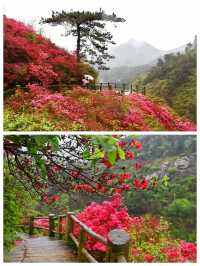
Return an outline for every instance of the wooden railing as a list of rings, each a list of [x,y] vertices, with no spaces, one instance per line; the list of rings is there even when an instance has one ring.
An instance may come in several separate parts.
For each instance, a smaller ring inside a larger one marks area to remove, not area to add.
[[[125,94],[126,92],[131,93],[135,92],[136,93],[140,93],[145,95],[146,93],[146,89],[144,85],[143,87],[135,86],[134,88],[133,84],[123,83],[112,82],[109,82],[105,83],[89,83],[86,87],[91,89],[100,90],[100,91],[106,88],[107,89],[118,91],[121,94]]]
[[[47,230],[50,237],[57,237],[60,239],[66,239],[68,245],[72,240],[77,248],[78,261],[85,261],[86,258],[90,262],[98,262],[96,258],[85,248],[86,240],[86,234],[105,245],[107,249],[104,259],[105,262],[129,262],[129,248],[130,238],[127,232],[120,229],[116,229],[109,232],[107,239],[96,233],[83,223],[76,217],[74,212],[67,212],[67,215],[59,215],[51,214],[47,217],[35,217],[31,216],[29,219],[29,224],[26,223],[24,226],[29,226],[29,234],[32,235],[34,234],[34,228],[38,229]],[[41,219],[48,221],[48,227],[45,227],[37,225],[36,221]],[[73,231],[75,225],[78,225],[80,230],[78,239],[74,234]]]
[[[49,85],[48,87],[49,89],[64,88],[69,86],[70,88],[70,89],[74,87],[72,86],[80,86],[85,87],[89,89],[102,91],[104,89],[108,89],[116,91],[122,95],[127,93],[131,94],[132,93],[140,93],[144,95],[146,95],[146,89],[144,85],[143,87],[135,86],[134,88],[133,84],[123,83],[112,82],[108,82],[106,83],[90,83],[86,85],[81,84],[83,83],[79,83],[71,84],[73,83],[65,84],[61,84]],[[6,96],[15,92],[16,90],[16,88],[18,88],[26,90],[27,88],[25,84],[21,84],[23,85],[17,85],[16,87],[4,90],[4,96]]]

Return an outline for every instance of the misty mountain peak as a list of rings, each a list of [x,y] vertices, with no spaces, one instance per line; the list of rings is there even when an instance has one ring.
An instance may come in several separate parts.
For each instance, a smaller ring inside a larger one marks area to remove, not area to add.
[[[135,47],[140,47],[146,44],[145,43],[143,40],[137,40],[133,38],[132,38],[128,40],[127,43]]]

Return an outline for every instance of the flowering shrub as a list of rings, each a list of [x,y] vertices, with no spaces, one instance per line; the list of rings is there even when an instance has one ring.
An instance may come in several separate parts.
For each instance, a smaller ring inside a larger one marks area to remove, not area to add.
[[[38,82],[45,86],[52,84],[65,83],[69,82],[70,80],[79,79],[80,75],[75,55],[70,54],[63,49],[59,48],[49,40],[34,31],[32,27],[26,25],[13,19],[10,19],[4,16],[4,82],[5,88],[10,88],[17,84],[26,84],[29,82]]]
[[[16,239],[18,240],[15,240],[15,246],[21,246],[19,245],[23,244],[24,241],[20,239]]]
[[[130,254],[130,260],[134,262],[196,262],[196,254],[197,252],[195,243],[190,243],[180,240],[175,240],[170,237],[170,228],[168,222],[161,217],[160,218],[148,215],[144,216],[134,216],[132,217],[128,214],[127,209],[123,204],[120,194],[114,194],[111,199],[100,203],[93,202],[81,212],[77,214],[77,218],[95,232],[107,239],[108,234],[111,230],[118,229],[122,229],[127,231],[131,237]],[[105,245],[91,237],[90,235],[86,234],[86,240],[85,247],[91,252],[99,252],[104,256],[107,249]],[[34,221],[34,227],[38,227],[48,229],[49,223],[48,219],[41,218]],[[80,231],[80,226],[75,223],[73,229],[73,233],[78,239]],[[64,220],[62,225],[63,231],[66,230],[66,223]]]
[[[131,239],[130,257],[132,261],[137,262],[196,262],[196,245],[193,243],[188,243],[184,241],[176,240],[171,239],[169,235],[170,230],[169,225],[162,217],[160,218],[148,215],[144,217],[140,216],[139,217],[135,216],[131,217],[128,213],[126,207],[123,206],[120,194],[115,194],[110,201],[105,201],[100,204],[93,202],[80,213],[76,217],[94,231],[105,238],[107,238],[109,232],[114,229],[123,229],[129,232]],[[86,237],[86,248],[90,251],[94,251],[105,252],[107,247],[88,235]],[[79,226],[76,224],[73,232],[78,238],[80,230]]]
[[[184,241],[170,239],[172,238],[169,236],[170,230],[169,225],[162,217],[158,218],[151,216],[147,216],[143,217],[133,217],[132,222],[131,228],[129,231],[132,240],[131,249],[131,259],[135,262],[196,262],[196,245],[193,243],[188,243]]]
[[[142,94],[132,94],[127,97],[130,99],[134,106],[129,112],[127,116],[125,117],[124,122],[128,127],[136,125],[139,126],[141,125],[144,126],[144,122],[148,116],[156,120],[167,130],[191,131],[192,131],[196,130],[195,125],[191,122],[187,120],[180,119],[180,118],[172,114],[166,106],[160,106],[159,104],[155,103]],[[148,126],[143,130],[151,130]]]
[[[10,102],[12,109],[18,112],[22,109],[26,108],[27,110],[34,111],[34,110],[47,112],[49,116],[49,119],[53,119],[56,117],[59,121],[65,119],[65,121],[72,120],[70,121],[82,123],[82,119],[84,116],[84,108],[77,102],[73,98],[65,96],[60,93],[53,93],[46,89],[38,85],[27,85],[28,93],[18,89],[15,96],[10,98]]]
[[[33,227],[40,228],[48,229],[49,227],[49,219],[47,218],[41,218],[39,219],[35,219],[34,222]]]
[[[110,201],[105,201],[100,204],[93,202],[80,213],[77,216],[78,219],[85,224],[95,232],[102,236],[106,238],[109,232],[114,229],[123,229],[127,230],[131,223],[131,218],[128,214],[127,210],[122,204],[121,198],[119,194],[115,194]],[[96,241],[95,239],[88,235],[87,234],[86,244],[86,248],[91,251],[99,251],[106,252],[106,246],[100,242]],[[74,234],[78,237],[80,231],[80,227],[76,224],[74,228]]]
[[[137,94],[133,94],[130,96],[119,96],[117,93],[108,91],[98,92],[94,92],[83,88],[77,87],[63,95],[62,93],[53,93],[44,87],[34,84],[27,86],[28,90],[27,92],[17,89],[15,95],[6,100],[6,104],[7,108],[11,109],[20,115],[27,112],[44,114],[44,116],[48,115],[49,120],[53,125],[53,130],[57,129],[58,130],[176,130],[183,131],[188,130],[192,131],[196,130],[195,125],[188,121],[171,114],[166,107],[160,106],[154,103],[144,96]],[[137,109],[137,116],[135,116],[135,109]]]

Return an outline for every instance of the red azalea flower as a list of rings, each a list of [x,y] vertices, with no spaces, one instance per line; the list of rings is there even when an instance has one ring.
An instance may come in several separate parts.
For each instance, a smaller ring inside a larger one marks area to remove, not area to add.
[[[122,141],[120,141],[119,143],[118,141],[118,146],[122,148],[126,145],[126,142]]]
[[[134,166],[136,170],[140,170],[142,168],[142,164],[138,162],[136,162]]]
[[[141,183],[139,179],[136,178],[133,182],[133,184],[136,190],[140,188]]]
[[[58,195],[53,195],[51,198],[52,202],[54,202],[60,199],[60,196]]]
[[[134,154],[130,151],[129,150],[126,154],[126,157],[131,160],[134,160]]]
[[[103,158],[101,161],[101,163],[102,163],[108,168],[112,167],[112,165],[108,159]]]
[[[23,242],[23,240],[15,240],[15,245],[18,246],[22,244]]]
[[[122,184],[121,188],[124,190],[128,190],[126,191],[130,190],[130,185],[128,184]]]
[[[143,190],[148,188],[148,182],[145,178],[141,183],[140,188],[143,189]]]
[[[43,193],[42,196],[42,198],[43,202],[48,203],[49,203],[49,201],[47,193]]]
[[[51,168],[54,173],[58,172],[63,168],[59,165],[56,164],[51,167],[53,168]]]
[[[145,261],[150,262],[150,263],[154,260],[154,256],[148,254],[144,256]]]
[[[142,143],[138,141],[135,141],[135,145],[136,149],[141,150],[142,148]]]

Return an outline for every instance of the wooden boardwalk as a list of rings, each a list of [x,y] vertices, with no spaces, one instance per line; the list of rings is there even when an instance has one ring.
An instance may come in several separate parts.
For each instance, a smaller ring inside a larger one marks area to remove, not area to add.
[[[19,246],[15,247],[11,253],[10,258],[5,261],[8,262],[17,262],[32,263],[36,262],[40,263],[45,262],[78,262],[78,261],[75,254],[73,250],[69,248],[63,240],[56,240],[55,238],[51,238],[43,236],[41,237],[33,237],[25,239],[23,243]]]

